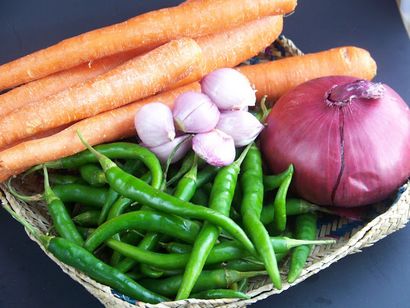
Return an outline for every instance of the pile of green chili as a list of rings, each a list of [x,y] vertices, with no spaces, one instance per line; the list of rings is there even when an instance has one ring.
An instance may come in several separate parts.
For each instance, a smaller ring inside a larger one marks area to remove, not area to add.
[[[188,154],[181,163],[172,165],[164,172],[163,167],[155,155],[147,149],[136,144],[123,142],[102,145],[92,148],[82,140],[89,149],[76,155],[35,167],[32,171],[43,169],[44,193],[33,197],[22,196],[10,187],[15,196],[26,201],[44,199],[53,222],[52,236],[42,235],[13,212],[14,217],[26,226],[57,259],[83,272],[92,278],[138,301],[153,303],[190,298],[230,298],[247,299],[248,280],[256,276],[269,275],[275,288],[281,289],[283,278],[279,273],[279,265],[290,254],[288,281],[293,282],[299,277],[309,256],[312,245],[331,244],[333,240],[316,240],[316,212],[321,209],[302,200],[288,197],[288,190],[294,171],[292,165],[279,175],[265,175],[261,154],[257,145],[252,144],[245,148],[235,162],[230,165],[219,169],[205,164],[192,153]]]

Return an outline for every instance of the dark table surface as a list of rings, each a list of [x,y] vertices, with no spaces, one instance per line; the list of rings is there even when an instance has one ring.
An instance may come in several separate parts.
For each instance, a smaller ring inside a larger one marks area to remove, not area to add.
[[[300,0],[296,13],[286,19],[284,34],[290,38],[305,52],[312,52],[344,45],[355,45],[368,49],[378,63],[378,75],[376,79],[392,86],[406,101],[410,103],[410,41],[405,31],[394,0]],[[410,293],[408,287],[410,283],[410,247],[409,243],[410,229],[406,227],[359,254],[348,256],[336,264],[283,293],[255,304],[255,307],[273,306],[283,307],[410,307]],[[0,1],[0,64],[54,43],[62,39],[99,27],[121,21],[146,11],[176,4],[182,1],[78,0],[41,0],[33,1],[16,0],[12,1]],[[28,239],[21,227],[4,212],[0,210],[0,307],[23,307],[27,305],[34,307],[97,307],[102,306],[84,288],[69,278]]]

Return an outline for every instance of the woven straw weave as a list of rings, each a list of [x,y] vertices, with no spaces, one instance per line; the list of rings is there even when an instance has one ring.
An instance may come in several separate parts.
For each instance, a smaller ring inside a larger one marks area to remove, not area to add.
[[[400,188],[394,197],[381,204],[371,207],[375,218],[368,222],[350,221],[344,218],[326,217],[320,217],[318,231],[319,237],[332,237],[337,240],[336,244],[315,247],[301,276],[293,285],[299,283],[347,255],[359,252],[365,247],[370,246],[379,240],[405,226],[410,217],[410,190],[407,183]],[[252,298],[248,300],[225,299],[215,300],[199,300],[193,299],[154,305],[139,302],[135,303],[128,298],[114,292],[108,287],[96,282],[92,279],[72,268],[60,262],[42,248],[45,253],[67,274],[73,279],[84,286],[91,294],[97,298],[107,307],[122,307],[126,308],[137,307],[176,307],[180,306],[195,307],[242,307],[254,303],[271,295],[280,293],[292,286],[285,279],[286,269],[283,274],[284,287],[280,291],[273,288],[267,277],[258,277],[251,280],[247,292]],[[0,184],[0,199],[2,203],[9,204],[15,212],[21,215],[42,232],[46,233],[51,231],[50,219],[44,204],[40,202],[28,205],[21,201],[15,199],[4,184]],[[247,65],[265,61],[270,61],[278,58],[303,54],[290,40],[282,36],[261,54],[249,60],[245,64]],[[29,192],[31,183],[24,183],[18,178],[15,185],[18,190]],[[36,240],[29,235],[32,240]]]

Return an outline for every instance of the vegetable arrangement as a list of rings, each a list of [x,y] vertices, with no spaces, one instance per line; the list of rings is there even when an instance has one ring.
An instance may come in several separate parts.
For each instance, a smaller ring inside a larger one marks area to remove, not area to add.
[[[356,47],[345,47],[248,66],[235,67],[255,55],[277,38],[282,30],[284,15],[294,10],[297,1],[239,0],[190,0],[176,7],[159,10],[135,17],[123,23],[88,32],[22,58],[0,66],[0,90],[20,85],[0,96],[0,181],[8,180],[10,192],[23,201],[45,201],[53,223],[53,236],[43,235],[5,204],[5,208],[56,258],[119,292],[139,301],[154,303],[191,298],[249,298],[246,293],[249,278],[267,274],[274,287],[281,290],[283,281],[279,269],[287,271],[287,281],[292,284],[301,275],[313,246],[333,244],[334,240],[316,238],[317,220],[321,215],[340,215],[357,220],[357,214],[318,205],[349,207],[368,204],[385,199],[410,176],[410,163],[402,158],[410,149],[410,110],[396,92],[385,85],[371,82],[376,73],[376,64],[367,51]],[[26,175],[42,170],[45,191],[33,196],[25,196],[16,191],[11,184],[12,176],[28,170]],[[139,143],[117,141],[137,135]],[[266,101],[277,101],[271,109],[267,109]],[[288,256],[289,268],[281,266]],[[215,19],[216,13],[225,17]]]
[[[251,143],[234,163],[219,169],[206,165],[198,170],[197,158],[190,160],[190,154],[185,158],[192,163],[191,167],[173,186],[168,185],[166,189],[169,193],[160,191],[167,182],[162,176],[160,161],[148,149],[132,143],[115,143],[98,146],[95,150],[82,140],[89,149],[76,155],[43,164],[45,193],[41,196],[25,197],[10,189],[16,197],[28,201],[44,199],[48,205],[58,238],[41,234],[16,214],[12,213],[43,244],[45,248],[61,261],[87,274],[91,277],[135,299],[152,303],[167,301],[172,299],[224,297],[247,298],[245,293],[231,289],[233,284],[248,278],[269,273],[279,289],[281,285],[277,263],[295,247],[308,244],[312,245],[333,244],[334,240],[306,240],[302,236],[296,239],[281,236],[280,233],[269,234],[260,219],[264,195],[262,163],[260,153],[256,145]],[[229,216],[235,188],[240,181],[243,189],[242,221],[234,222]],[[199,188],[209,183],[212,187],[207,207],[189,202]],[[150,185],[143,180],[125,171],[136,160],[142,162],[134,173],[142,175],[147,167],[150,174]],[[158,245],[143,248],[142,232],[158,232]],[[50,177],[61,183],[50,187],[47,169],[66,170],[71,174]],[[118,193],[116,201],[111,203],[106,219],[100,220],[102,210],[110,198],[110,189]],[[303,268],[306,260],[298,256],[298,266]],[[121,169],[112,159],[119,159],[123,161]],[[238,223],[242,224],[250,235],[251,241]],[[73,202],[82,206],[68,210]],[[91,200],[81,197],[93,193]],[[258,205],[253,202],[255,193],[258,197]],[[98,161],[102,169],[91,164]],[[103,175],[104,181],[95,181]],[[83,170],[93,170],[89,174]],[[109,257],[110,253],[118,258]],[[101,188],[101,182],[107,183]],[[260,162],[254,166],[255,160]]]

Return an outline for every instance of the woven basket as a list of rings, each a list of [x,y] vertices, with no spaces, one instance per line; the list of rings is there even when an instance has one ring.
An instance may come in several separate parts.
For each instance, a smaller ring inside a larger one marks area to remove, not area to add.
[[[369,246],[388,235],[405,226],[410,217],[410,194],[409,183],[405,183],[389,200],[369,207],[369,211],[374,218],[366,222],[350,221],[344,218],[335,218],[331,216],[324,216],[319,219],[318,228],[319,237],[332,237],[337,240],[336,244],[315,247],[300,278],[291,285],[286,282],[285,275],[283,275],[283,287],[281,291],[273,289],[272,285],[267,277],[258,277],[251,280],[247,292],[251,299],[247,300],[226,299],[214,300],[201,300],[193,299],[153,305],[133,301],[129,298],[117,293],[110,288],[95,281],[71,267],[67,266],[56,259],[49,253],[43,250],[61,269],[73,279],[84,286],[89,292],[97,298],[107,307],[175,307],[179,306],[202,307],[241,307],[254,303],[271,295],[281,293],[293,285],[297,284],[349,254],[360,252],[362,248]],[[44,203],[27,204],[14,198],[9,192],[4,184],[0,184],[0,202],[9,204],[13,210],[25,218],[42,232],[47,233],[51,228],[50,218]],[[247,61],[244,65],[251,65],[263,61],[271,61],[279,58],[303,54],[291,41],[282,36],[261,54]],[[35,183],[24,183],[18,178],[15,185],[18,189],[29,193],[31,185],[35,187]],[[29,234],[30,238],[35,241]]]

